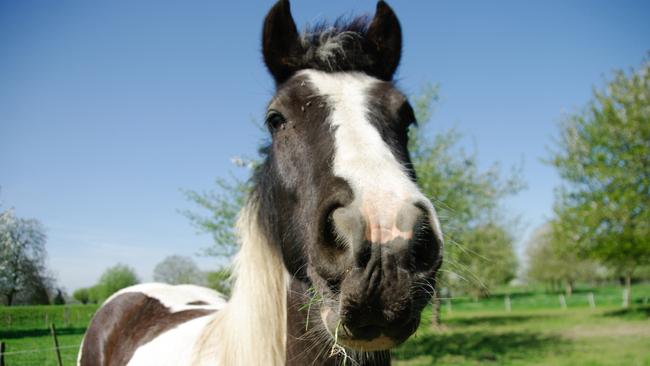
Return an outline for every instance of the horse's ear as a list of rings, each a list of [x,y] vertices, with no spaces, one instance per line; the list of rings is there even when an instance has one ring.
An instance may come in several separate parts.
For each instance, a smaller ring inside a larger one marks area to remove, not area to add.
[[[299,50],[300,43],[297,29],[290,11],[290,5],[288,0],[280,0],[274,5],[265,18],[263,30],[263,53],[265,62],[267,67],[275,79],[277,83],[281,83],[290,77],[295,70],[296,65],[292,61]]]
[[[401,27],[398,18],[392,9],[382,0],[377,3],[376,13],[368,29],[367,38],[376,49],[378,59],[376,60],[377,76],[385,80],[391,80],[399,64],[401,56],[402,40]]]

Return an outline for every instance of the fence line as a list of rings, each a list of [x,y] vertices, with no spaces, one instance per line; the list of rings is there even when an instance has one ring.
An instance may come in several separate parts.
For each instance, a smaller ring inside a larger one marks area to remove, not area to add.
[[[18,354],[35,353],[40,352],[53,351],[57,349],[53,347],[50,348],[43,348],[27,350],[13,351],[8,351],[2,352],[2,355],[13,355]],[[81,344],[77,345],[75,345],[59,346],[58,349],[62,349],[79,348]]]
[[[58,366],[63,366],[62,363],[59,346],[58,339],[56,332],[56,328],[54,323],[51,323],[50,328],[55,350],[55,353],[57,357],[57,362]]]
[[[580,308],[595,309],[599,306],[609,307],[624,306],[626,299],[630,303],[648,304],[649,297],[645,295],[638,296],[633,298],[623,289],[619,294],[613,293],[595,294],[594,292],[578,293],[568,296],[562,293],[558,294],[548,293],[542,295],[538,293],[531,296],[525,296],[519,297],[519,293],[498,295],[492,295],[486,298],[479,299],[471,296],[443,296],[437,297],[438,300],[445,301],[447,309],[447,316],[452,314],[451,308],[453,303],[454,311],[457,306],[459,311],[484,310],[498,310],[499,307],[507,312],[511,312],[516,309],[564,309],[576,309]],[[621,294],[624,301],[621,304]],[[500,299],[501,305],[498,304]]]

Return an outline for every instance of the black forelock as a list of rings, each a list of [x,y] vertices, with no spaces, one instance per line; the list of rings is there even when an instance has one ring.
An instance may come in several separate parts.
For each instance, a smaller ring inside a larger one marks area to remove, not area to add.
[[[318,37],[322,34],[335,36],[334,35],[344,32],[352,32],[357,33],[362,36],[365,36],[371,20],[370,16],[366,15],[363,15],[354,17],[346,16],[342,16],[336,19],[333,23],[323,20],[317,22],[311,25],[307,25],[300,35],[303,39],[314,42],[318,42],[318,39],[308,38],[311,36]]]
[[[376,61],[373,52],[374,47],[367,38],[367,34],[371,18],[366,15],[354,17],[341,17],[332,23],[322,21],[307,27],[300,33],[300,46],[302,50],[288,62],[296,69],[313,69],[327,72],[346,71],[359,71],[375,75]]]

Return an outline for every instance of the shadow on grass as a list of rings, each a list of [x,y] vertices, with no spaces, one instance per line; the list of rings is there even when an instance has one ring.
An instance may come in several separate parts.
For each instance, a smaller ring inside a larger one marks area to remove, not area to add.
[[[448,325],[471,326],[481,325],[492,326],[513,324],[530,321],[536,319],[548,318],[548,315],[498,315],[494,316],[482,316],[462,317],[445,319],[444,323]]]
[[[645,306],[635,306],[625,309],[618,310],[614,311],[610,311],[603,314],[604,316],[625,318],[628,319],[646,319],[650,318],[650,304]]]
[[[433,365],[441,358],[445,356],[461,356],[469,360],[483,361],[487,362],[505,359],[520,359],[553,348],[558,348],[562,346],[562,338],[531,332],[516,332],[496,333],[479,331],[477,332],[463,332],[443,334],[423,334],[411,339],[393,352],[393,358],[397,360],[409,360],[426,355],[431,357]]]
[[[11,339],[29,338],[36,337],[50,336],[50,329],[22,329],[20,330],[16,330],[0,331],[0,339],[6,340]],[[87,328],[83,327],[68,327],[66,328],[57,328],[56,331],[57,336],[72,335],[77,335],[84,334]]]

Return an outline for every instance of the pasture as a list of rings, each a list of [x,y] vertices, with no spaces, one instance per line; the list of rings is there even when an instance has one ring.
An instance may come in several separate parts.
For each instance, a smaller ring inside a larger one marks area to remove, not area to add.
[[[627,310],[621,307],[621,287],[608,287],[578,290],[573,296],[566,298],[566,310],[561,307],[558,295],[538,292],[514,292],[510,294],[511,312],[506,312],[503,293],[482,300],[454,299],[451,303],[451,313],[445,300],[442,306],[442,327],[433,330],[430,326],[431,309],[426,309],[420,329],[411,339],[393,352],[394,364],[400,366],[451,365],[650,365],[650,305],[644,303],[650,295],[650,285],[635,285],[633,289],[633,306]],[[63,364],[74,366],[78,347],[88,322],[97,308],[96,305],[70,305],[62,306],[0,307],[0,341],[7,343],[6,366],[57,365],[48,323],[56,323]],[[596,307],[591,309],[588,299],[589,293],[594,293]]]

